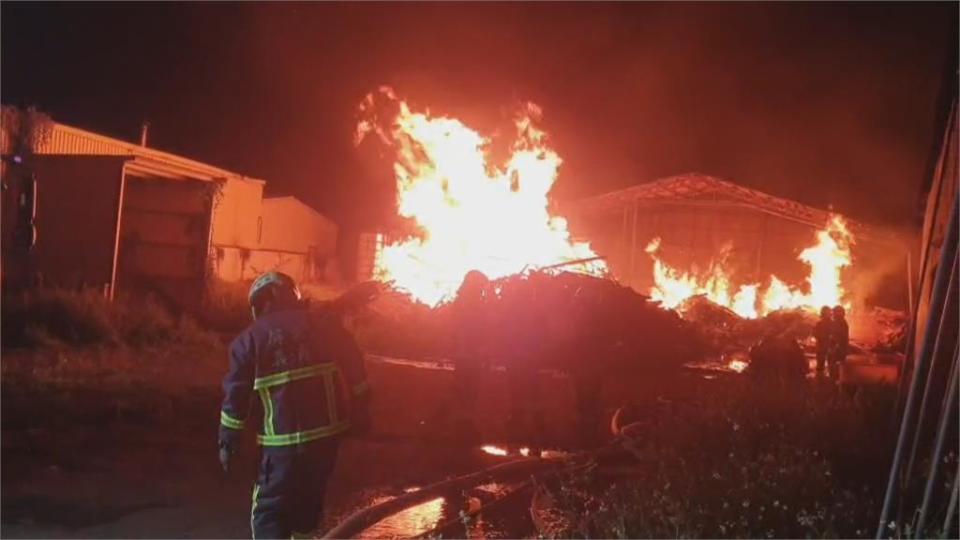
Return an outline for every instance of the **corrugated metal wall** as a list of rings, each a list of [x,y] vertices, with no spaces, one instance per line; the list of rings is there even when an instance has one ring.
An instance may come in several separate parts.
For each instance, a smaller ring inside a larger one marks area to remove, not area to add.
[[[36,158],[33,165],[38,185],[36,224],[37,230],[37,243],[29,255],[31,271],[42,278],[43,283],[67,287],[91,286],[103,289],[111,283],[113,273],[123,160],[113,157],[74,157],[45,156]]]
[[[120,245],[118,265],[118,289],[123,290],[148,290],[159,294],[174,306],[191,306],[201,298],[204,283],[210,207],[206,194],[208,183],[200,181],[171,181],[163,179],[141,178],[127,174],[120,231]]]
[[[915,336],[923,336],[928,318],[934,280],[947,231],[952,202],[959,196],[958,189],[960,150],[960,130],[957,117],[957,101],[954,102],[944,137],[940,158],[927,200],[920,256],[919,292]],[[914,355],[918,355],[922,339],[916,339]]]

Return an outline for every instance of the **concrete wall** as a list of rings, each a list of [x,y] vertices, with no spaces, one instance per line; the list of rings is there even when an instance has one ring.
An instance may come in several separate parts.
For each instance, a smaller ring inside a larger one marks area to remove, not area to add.
[[[214,230],[213,260],[215,275],[225,281],[253,280],[259,274],[269,271],[280,271],[288,274],[300,283],[325,281],[328,262],[336,256],[337,227],[333,222],[293,197],[264,198],[254,214],[247,205],[252,201],[249,190],[234,189],[225,192],[223,213]],[[237,239],[237,243],[224,242],[228,239]],[[231,224],[238,229],[229,231]],[[240,210],[247,207],[245,216]]]
[[[252,280],[262,273],[270,271],[279,271],[288,274],[298,282],[306,283],[323,280],[323,267],[314,263],[314,259],[308,254],[277,252],[258,250],[248,250],[240,248],[216,247],[215,275],[225,281],[247,281]]]
[[[254,249],[258,246],[258,223],[262,213],[261,207],[262,201],[263,183],[245,180],[238,178],[227,178],[224,183],[219,197],[214,206],[212,228],[212,242],[214,246]]]
[[[263,198],[262,227],[259,246],[266,249],[298,253],[306,253],[312,249],[318,256],[328,257],[335,255],[338,230],[336,224],[294,197]]]

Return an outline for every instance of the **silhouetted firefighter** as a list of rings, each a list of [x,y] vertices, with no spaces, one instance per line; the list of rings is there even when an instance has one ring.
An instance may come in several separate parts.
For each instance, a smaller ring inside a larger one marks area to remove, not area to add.
[[[834,378],[839,377],[839,371],[840,367],[846,359],[849,351],[849,327],[845,317],[845,309],[841,306],[837,306],[833,308],[831,327],[830,351],[828,359],[830,375]]]
[[[544,414],[541,399],[538,374],[542,361],[543,321],[536,275],[525,279],[518,277],[507,280],[504,284],[499,304],[500,312],[501,357],[505,366],[509,399],[509,411],[505,427],[512,444],[525,444],[531,447],[532,454],[536,455],[542,447],[545,430]]]
[[[567,315],[568,324],[566,331],[569,348],[565,353],[567,366],[574,392],[576,412],[576,431],[578,440],[587,446],[593,446],[598,440],[599,431],[602,426],[601,418],[603,412],[601,399],[604,369],[609,369],[609,352],[613,346],[612,326],[600,316],[607,306],[603,305],[603,288],[592,286],[578,288],[573,296],[571,308]]]
[[[479,271],[474,270],[467,273],[458,291],[453,306],[453,327],[454,387],[450,405],[453,409],[458,438],[463,442],[474,444],[480,441],[475,419],[477,403],[483,371],[489,355],[488,303],[485,298],[489,281],[487,277]]]
[[[251,525],[254,538],[289,538],[296,533],[308,533],[315,528],[322,513],[326,483],[334,467],[340,436],[348,430],[363,431],[370,427],[367,413],[368,389],[362,355],[352,336],[342,325],[337,309],[321,310],[317,314],[308,310],[293,279],[283,273],[271,272],[258,277],[250,288],[249,301],[255,321],[231,343],[229,370],[223,382],[224,396],[220,418],[219,443],[221,464],[225,472],[229,470],[255,394],[259,395],[263,412],[263,423],[257,437],[261,450],[260,468],[253,494]]]
[[[816,343],[816,369],[818,377],[824,373],[831,349],[831,341],[833,332],[832,313],[831,308],[827,306],[822,306],[820,313],[820,318],[814,327],[813,332]]]

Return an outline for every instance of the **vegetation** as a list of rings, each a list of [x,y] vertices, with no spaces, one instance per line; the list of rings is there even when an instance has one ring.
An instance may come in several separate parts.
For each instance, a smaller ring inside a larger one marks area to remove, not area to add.
[[[236,333],[246,327],[251,321],[251,313],[247,297],[249,284],[241,282],[237,283],[229,283],[218,280],[214,280],[208,284],[203,307],[199,315],[199,319],[203,326],[215,331],[227,333]]]
[[[217,340],[215,335],[203,329],[192,319],[186,316],[175,317],[157,302],[147,298],[121,298],[111,302],[97,291],[89,289],[76,292],[60,289],[38,289],[5,298],[3,304],[3,326],[4,348],[27,347],[33,349],[55,348],[68,346],[83,347],[114,347],[125,346],[137,349],[163,345],[175,345],[205,347],[215,345]]]
[[[552,509],[555,534],[565,537],[637,538],[648,537],[724,537],[785,538],[863,537],[873,535],[884,479],[876,472],[884,470],[888,447],[882,442],[894,398],[891,388],[863,388],[852,395],[838,391],[834,385],[799,385],[792,390],[755,386],[744,380],[713,386],[696,398],[650,406],[634,416],[638,423],[630,427],[633,457],[626,475],[597,468],[570,473],[544,487],[555,504]]]
[[[165,384],[172,380],[213,381],[216,373],[223,369],[225,355],[223,343],[217,334],[203,328],[190,316],[173,314],[157,302],[148,298],[119,298],[111,302],[96,290],[73,291],[58,289],[38,289],[6,296],[2,303],[3,373],[6,388],[12,383],[19,385],[49,385],[48,391],[63,387],[93,386],[104,390],[111,384],[129,385],[134,383]]]

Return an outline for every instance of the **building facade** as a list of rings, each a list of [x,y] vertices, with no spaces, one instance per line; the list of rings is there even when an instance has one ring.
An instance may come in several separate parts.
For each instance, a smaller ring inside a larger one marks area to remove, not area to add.
[[[45,125],[43,135],[17,133],[17,123],[5,121],[1,146],[3,157],[3,274],[5,287],[14,287],[40,283],[71,288],[94,287],[111,296],[124,289],[153,291],[175,304],[190,304],[201,298],[209,279],[232,281],[251,279],[256,272],[277,269],[289,271],[300,279],[320,279],[325,275],[307,264],[307,257],[330,257],[335,249],[337,230],[333,223],[290,196],[281,203],[263,202],[264,181],[172,154],[52,122]],[[293,266],[280,253],[299,258]]]

